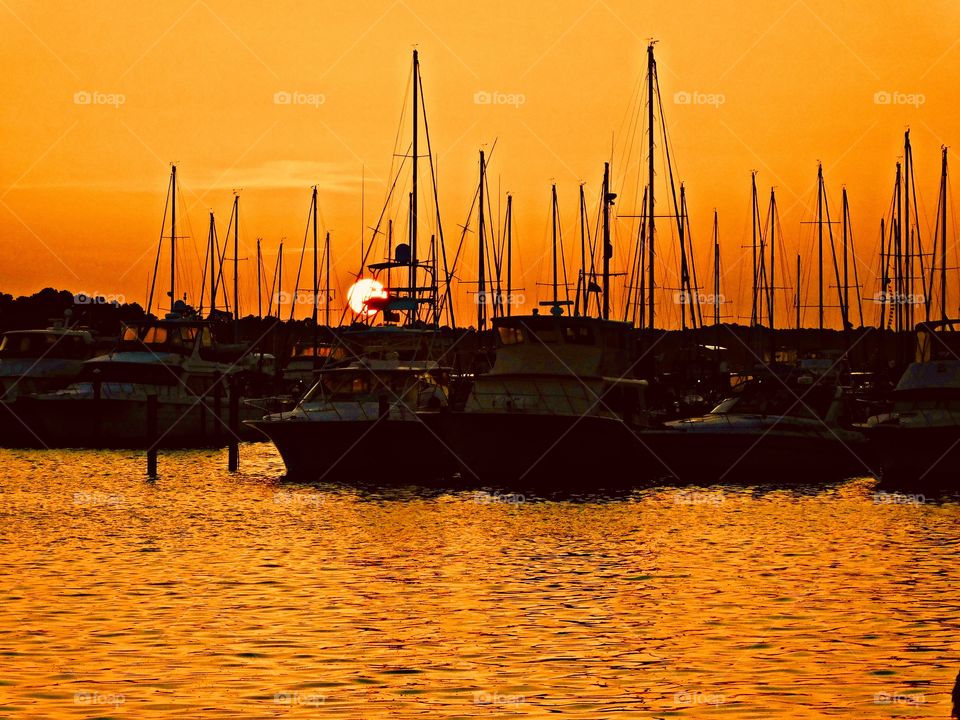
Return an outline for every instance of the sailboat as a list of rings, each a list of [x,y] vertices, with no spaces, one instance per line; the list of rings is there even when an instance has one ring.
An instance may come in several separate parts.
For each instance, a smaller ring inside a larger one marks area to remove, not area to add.
[[[224,444],[231,435],[228,425],[229,393],[244,394],[244,385],[257,386],[256,378],[266,369],[254,354],[228,360],[215,338],[210,321],[198,318],[176,294],[176,225],[177,167],[171,169],[168,199],[170,210],[170,311],[161,319],[152,318],[124,326],[118,342],[110,352],[86,360],[76,381],[62,389],[18,397],[13,409],[31,431],[27,441],[50,447],[139,447],[156,442],[164,446],[176,447]],[[156,439],[148,439],[148,406],[151,395],[157,399]],[[251,405],[241,404],[241,413],[251,419],[264,412]],[[260,438],[250,430],[250,438]]]
[[[960,486],[955,472],[960,460],[960,320],[949,318],[947,296],[948,199],[947,150],[945,146],[942,150],[941,177],[932,267],[928,278],[921,276],[922,288],[930,290],[925,303],[926,321],[917,325],[914,361],[907,367],[891,395],[892,407],[868,419],[865,429],[881,462],[884,480],[917,484],[948,484],[953,490]],[[899,230],[894,237],[893,248],[887,254],[896,254],[895,275],[906,275],[901,266],[909,263],[899,255],[909,243],[903,242]],[[934,291],[939,291],[939,320],[930,320]],[[912,289],[907,279],[898,277],[896,288]],[[894,319],[899,323],[904,310],[898,308]]]
[[[918,327],[916,361],[909,365],[891,395],[892,407],[887,411],[870,417],[864,428],[879,459],[885,480],[930,483],[948,480],[954,489],[960,488],[956,473],[960,457],[960,350],[960,319],[925,322]]]
[[[435,175],[425,119],[419,53],[414,49],[412,75],[413,133],[409,153],[412,189],[407,197],[408,223],[406,242],[393,243],[393,221],[387,221],[387,257],[376,261],[373,239],[363,251],[363,266],[347,302],[356,322],[348,328],[328,330],[338,347],[327,354],[329,361],[314,364],[313,384],[292,412],[272,413],[248,424],[276,444],[290,475],[327,480],[358,480],[373,475],[371,448],[375,448],[378,472],[388,473],[391,482],[423,481],[450,475],[457,464],[424,416],[438,414],[449,405],[447,350],[455,346],[463,332],[439,327],[444,313],[452,326],[454,319],[439,211],[435,209],[437,235],[431,236],[426,254],[419,233],[419,167],[422,121],[436,200]],[[379,221],[373,231],[374,241],[382,234]],[[362,277],[367,270],[374,276]]]

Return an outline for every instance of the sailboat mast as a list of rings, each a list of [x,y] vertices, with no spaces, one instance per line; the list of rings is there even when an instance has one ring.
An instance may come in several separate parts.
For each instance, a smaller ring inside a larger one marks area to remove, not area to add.
[[[174,163],[171,173],[171,260],[170,283],[170,308],[172,313],[176,298],[176,289],[175,285],[176,269],[176,200],[177,182],[176,178],[177,168]]]
[[[414,49],[413,54],[413,76],[412,80],[413,96],[412,103],[413,115],[412,128],[413,132],[412,143],[412,190],[410,204],[410,266],[409,281],[410,291],[415,307],[417,294],[416,285],[418,210],[417,206],[418,196],[417,188],[418,178],[418,150],[419,78],[419,61],[418,50]],[[413,312],[415,318],[417,315],[416,306]]]
[[[613,196],[610,192],[610,163],[606,162],[603,165],[603,320],[610,320],[610,260],[613,256],[613,247],[610,243],[610,207],[613,203]]]
[[[330,233],[328,230],[325,236],[325,246],[324,250],[325,260],[325,272],[326,276],[325,289],[325,326],[330,327],[330,310],[331,288],[331,260]]]
[[[818,210],[817,214],[818,234],[818,297],[819,329],[823,331],[824,325],[823,273],[823,208],[824,184],[822,170],[822,164],[818,164]]]
[[[239,305],[238,269],[239,255],[239,195],[235,193],[234,212],[234,251],[233,274],[233,285],[234,295],[233,299],[234,321],[234,342],[239,341]]]
[[[552,184],[552,275],[553,297],[553,312],[556,312],[559,307],[558,288],[558,270],[557,247],[557,195],[556,184]]]
[[[715,208],[714,215],[713,232],[714,240],[714,325],[719,327],[720,321],[720,253],[718,223],[718,214]]]
[[[847,191],[846,187],[842,187],[842,240],[843,286],[842,291],[843,303],[844,329],[846,329],[849,319],[849,288],[848,265],[848,230],[849,212]]]
[[[281,316],[281,304],[283,284],[282,270],[283,250],[283,241],[280,242],[277,266],[277,319],[280,320]]]
[[[771,333],[771,341],[775,337],[772,331],[775,329],[775,254],[776,232],[776,207],[775,190],[771,187],[770,204],[770,261],[769,284],[769,297],[768,304],[769,326]]]
[[[482,149],[479,154],[479,204],[478,227],[478,284],[477,307],[477,331],[485,330],[486,322],[486,300],[485,293],[486,287],[485,276],[486,272],[485,263],[485,160],[484,151]]]
[[[511,316],[511,307],[513,303],[512,292],[512,195],[507,194],[507,218],[506,222],[507,228],[507,297],[506,316]]]
[[[582,303],[582,313],[585,317],[589,315],[588,306],[588,291],[586,259],[586,213],[584,187],[582,182],[579,188],[580,241],[581,266],[580,279],[578,286],[578,294],[576,304],[575,314],[579,315],[581,311],[581,301]]]
[[[647,321],[649,330],[654,328],[655,314],[655,242],[654,183],[655,174],[654,151],[654,140],[655,136],[654,123],[654,76],[656,69],[653,48],[654,44],[652,41],[648,46],[647,90],[648,100],[648,179],[647,240],[648,266],[648,312]]]
[[[209,260],[210,270],[210,315],[213,316],[216,311],[216,274],[214,269],[215,261],[215,222],[213,210],[209,212],[210,221],[208,243]]]
[[[912,157],[909,133],[906,129],[904,139],[903,205],[904,220],[901,232],[904,234],[905,268],[904,286],[905,294],[904,310],[906,325],[909,329],[913,327],[913,310],[912,303],[914,278],[913,273],[913,243],[910,216],[910,187],[912,171]]]
[[[318,244],[318,216],[317,210],[318,192],[316,184],[312,189],[312,200],[311,204],[312,214],[313,266],[313,283],[312,287],[313,297],[312,319],[314,331],[314,348],[316,348],[317,342],[317,333],[319,289]]]
[[[895,254],[895,314],[896,324],[895,328],[898,333],[904,328],[903,304],[900,300],[904,292],[903,281],[904,274],[903,257],[902,212],[901,198],[902,170],[901,164],[899,161],[896,165],[895,194],[896,198],[895,225],[893,229],[894,234]]]
[[[262,286],[261,277],[262,263],[261,242],[261,238],[257,237],[257,286],[258,318],[262,318]]]
[[[798,252],[796,260],[796,329],[800,330],[801,328],[801,258]]]
[[[756,171],[751,173],[751,204],[752,226],[752,300],[751,325],[756,325],[759,314],[758,301],[759,297],[758,286],[759,279],[758,272],[758,245],[757,241],[758,209],[758,198],[756,182]]]
[[[885,220],[881,216],[880,223],[880,276],[881,282],[880,305],[880,320],[878,324],[880,331],[885,330],[886,319],[885,306],[888,281],[888,260],[889,250],[885,245]]]
[[[946,279],[947,269],[947,254],[946,250],[947,236],[947,149],[945,145],[942,149],[941,194],[941,255],[940,259],[941,269],[941,320],[947,320],[947,283]]]

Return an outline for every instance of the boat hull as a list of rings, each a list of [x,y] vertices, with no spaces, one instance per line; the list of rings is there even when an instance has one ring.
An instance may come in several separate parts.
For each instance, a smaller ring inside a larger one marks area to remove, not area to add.
[[[438,416],[438,433],[456,454],[462,479],[467,482],[528,484],[560,489],[591,487],[621,487],[645,484],[664,472],[644,445],[644,430],[632,428],[622,421],[612,417],[482,412],[453,412]]]
[[[213,447],[227,445],[232,437],[229,427],[229,408],[226,400],[219,404],[198,402],[194,399],[182,402],[161,401],[157,403],[157,433],[152,442],[147,435],[147,403],[145,398],[102,398],[98,399],[21,397],[8,408],[16,417],[5,422],[12,430],[0,440],[6,446],[102,448],[146,448],[152,446],[170,448]],[[240,403],[240,420],[259,418],[264,414],[263,410]],[[262,440],[261,436],[241,423],[238,434],[240,440]]]
[[[260,420],[247,423],[272,441],[282,457],[290,477],[312,481],[350,481],[361,482],[374,480],[382,484],[428,484],[451,477],[457,468],[455,458],[433,429],[435,423],[425,421],[421,415],[414,419],[305,420]]]
[[[667,477],[687,483],[747,482],[753,484],[773,484],[792,483],[815,484],[874,474],[875,465],[865,439],[857,434],[841,431],[834,434],[827,431],[817,432],[780,431],[770,427],[752,431],[689,431],[671,428],[649,432],[645,437],[652,450],[668,469]]]
[[[881,466],[884,481],[923,485],[948,485],[955,489],[960,489],[960,426],[952,425],[925,427],[905,427],[894,425],[877,425],[867,428],[869,440]]]

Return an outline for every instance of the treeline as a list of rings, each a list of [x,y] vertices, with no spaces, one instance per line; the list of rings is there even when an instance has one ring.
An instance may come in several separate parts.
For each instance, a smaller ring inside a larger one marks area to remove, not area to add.
[[[157,317],[154,313],[147,314],[139,303],[120,302],[118,298],[94,296],[51,288],[46,288],[32,295],[15,297],[10,294],[0,292],[0,331],[47,328],[57,322],[89,328],[99,337],[118,337],[123,323],[130,324]],[[235,329],[230,313],[218,313],[214,326],[218,339],[223,342],[263,342],[268,336],[271,343],[276,342],[273,336],[282,337],[285,345],[304,338],[312,337],[312,324],[310,320],[281,321],[275,318],[260,318],[251,315],[241,319]],[[327,331],[321,330],[321,339],[327,339]],[[185,307],[188,313],[194,309]]]
[[[142,320],[147,316],[144,310],[138,303],[120,303],[113,299],[93,297],[52,288],[46,288],[32,295],[15,297],[10,294],[0,292],[0,331],[23,329],[41,329],[63,320],[72,325],[79,324],[90,328],[99,334],[108,335],[119,334],[121,323]]]

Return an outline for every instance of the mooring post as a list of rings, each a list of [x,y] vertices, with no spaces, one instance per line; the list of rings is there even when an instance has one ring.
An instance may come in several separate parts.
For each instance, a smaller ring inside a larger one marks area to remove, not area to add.
[[[216,372],[213,379],[214,384],[213,391],[213,416],[215,419],[212,425],[213,435],[214,441],[218,440],[221,434],[222,426],[222,384],[223,376]]]
[[[229,385],[229,431],[230,435],[228,449],[228,470],[235,473],[239,467],[239,409],[240,393],[239,384],[232,381]]]
[[[157,452],[158,420],[158,399],[156,394],[149,394],[147,397],[146,409],[147,419],[146,425],[147,455],[147,476],[152,479],[157,477]]]

